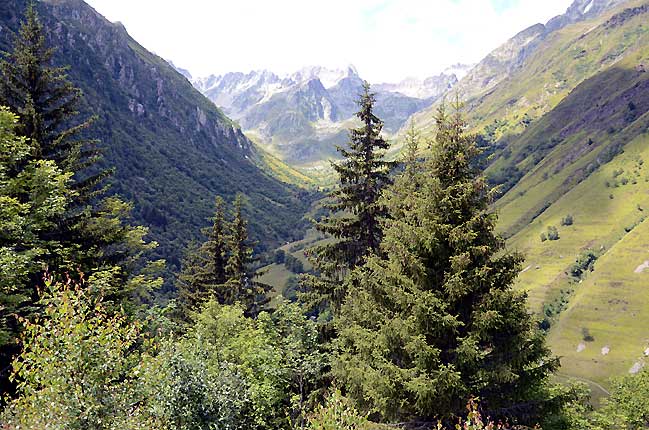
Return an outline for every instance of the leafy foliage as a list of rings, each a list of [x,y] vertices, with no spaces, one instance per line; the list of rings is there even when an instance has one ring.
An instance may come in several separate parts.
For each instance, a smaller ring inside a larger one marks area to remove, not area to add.
[[[141,340],[141,324],[129,320],[124,314],[108,312],[100,296],[92,296],[87,290],[100,290],[104,288],[98,282],[84,287],[71,282],[57,283],[48,278],[40,302],[44,310],[43,315],[33,320],[24,319],[23,350],[13,363],[14,379],[17,383],[19,397],[11,403],[4,413],[3,422],[11,429],[25,428],[84,429],[115,429],[119,428],[138,429],[153,428],[141,406],[137,380],[137,368],[139,360],[138,344]]]
[[[344,397],[337,387],[326,398],[324,404],[317,406],[315,411],[309,417],[308,424],[309,422],[308,430],[369,430],[369,423],[366,417],[362,416],[355,408],[350,399]]]
[[[210,429],[214,427],[228,429],[288,429],[290,421],[299,422],[305,414],[308,389],[320,373],[324,358],[317,345],[317,329],[314,323],[305,318],[296,305],[280,305],[274,314],[261,313],[256,321],[246,317],[241,306],[224,306],[213,300],[207,303],[190,332],[178,343],[168,343],[163,346],[161,353],[147,363],[146,377],[151,405],[157,416],[170,428],[187,429]]]
[[[34,150],[30,140],[16,136],[17,117],[4,108],[0,108],[0,314],[2,328],[0,335],[0,342],[4,345],[12,341],[17,329],[15,319],[8,317],[22,309],[30,300],[33,290],[25,281],[29,275],[42,269],[42,258],[49,253],[56,244],[49,243],[38,236],[40,231],[55,228],[57,219],[64,213],[72,191],[69,186],[71,174],[62,172],[53,161],[27,161],[27,157]]]

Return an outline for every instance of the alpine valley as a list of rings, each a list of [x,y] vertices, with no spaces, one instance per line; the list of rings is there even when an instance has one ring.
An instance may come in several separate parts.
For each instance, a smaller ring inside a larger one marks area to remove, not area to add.
[[[314,65],[284,75],[261,68],[197,77],[172,59],[163,59],[137,42],[120,22],[111,22],[82,0],[2,0],[0,4],[0,281],[0,428],[309,430],[468,429],[641,430],[649,418],[649,0],[574,0],[563,14],[521,30],[474,65],[453,61],[419,78],[407,77],[398,82],[368,82],[353,65],[335,68]],[[101,157],[70,140],[99,142]],[[62,232],[72,232],[78,243],[69,243]],[[78,118],[94,118],[89,127]]]

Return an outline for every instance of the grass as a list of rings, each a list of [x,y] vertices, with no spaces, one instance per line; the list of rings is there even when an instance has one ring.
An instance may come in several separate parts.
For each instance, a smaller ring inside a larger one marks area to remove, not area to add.
[[[288,271],[284,265],[272,264],[259,270],[263,273],[257,280],[273,287],[268,296],[271,300],[269,305],[272,309],[283,293],[289,278],[294,275],[292,272]]]
[[[557,322],[551,329],[549,342],[554,352],[562,357],[562,372],[567,375],[590,379],[605,386],[610,376],[626,373],[638,358],[643,341],[649,342],[645,327],[649,326],[649,294],[644,287],[649,273],[635,274],[633,269],[649,258],[649,241],[644,239],[649,231],[649,222],[641,222],[649,205],[649,170],[640,160],[649,159],[649,134],[643,134],[625,146],[625,151],[561,197],[534,221],[508,241],[508,247],[522,251],[526,256],[526,270],[518,277],[518,286],[528,291],[532,310],[540,312],[544,304],[551,303],[562,289],[572,288],[576,291],[571,296],[566,310],[561,313]],[[594,264],[594,271],[588,274],[580,284],[565,274],[581,252],[589,248],[602,254]],[[558,226],[560,240],[540,242],[540,235],[548,225]],[[582,328],[587,328],[596,339],[595,344],[587,343],[587,349],[577,354],[576,349],[582,338]],[[619,171],[625,171],[618,177],[629,177],[627,184],[610,187],[605,187]],[[561,219],[567,214],[572,214],[575,222],[570,226],[561,226]],[[606,343],[612,348],[608,356],[602,356],[600,350]],[[521,199],[518,203],[533,204],[527,200]],[[534,196],[534,188],[525,193]],[[630,232],[624,230],[637,224]]]
[[[627,373],[636,362],[645,363],[644,351],[649,345],[649,298],[646,287],[649,282],[649,271],[634,274],[635,269],[649,258],[649,222],[645,221],[628,233],[595,263],[595,271],[577,288],[574,298],[550,334],[549,340],[554,352],[562,356],[562,372],[569,375],[590,379],[607,387],[610,375],[621,375]],[[582,329],[586,327],[594,339],[592,342],[584,342]],[[577,352],[577,346],[583,341],[587,346],[582,352]],[[605,345],[611,349],[607,355],[602,355],[601,350]]]

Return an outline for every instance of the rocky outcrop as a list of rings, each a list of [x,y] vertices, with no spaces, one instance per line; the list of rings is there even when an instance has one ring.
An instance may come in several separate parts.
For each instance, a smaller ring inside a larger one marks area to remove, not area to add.
[[[244,129],[254,131],[261,139],[262,144],[271,144],[286,161],[297,164],[308,163],[337,156],[336,145],[345,143],[347,122],[358,109],[357,100],[362,91],[364,81],[352,65],[339,69],[334,69],[318,66],[306,67],[283,78],[266,70],[245,73],[236,72],[193,80],[195,86],[229,115],[239,121]],[[457,76],[450,72],[422,80],[409,79],[396,84],[379,84],[371,87],[377,94],[377,111],[385,123],[385,129],[388,133],[397,131],[413,113],[428,106],[442,94],[458,82]],[[465,65],[455,65],[453,71],[459,74],[465,72]],[[318,149],[309,149],[305,146],[314,146]]]

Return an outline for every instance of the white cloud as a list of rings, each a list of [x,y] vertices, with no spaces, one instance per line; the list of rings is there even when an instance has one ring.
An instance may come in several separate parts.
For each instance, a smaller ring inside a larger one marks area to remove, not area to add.
[[[407,76],[429,76],[456,62],[477,62],[489,52],[519,31],[537,22],[544,22],[565,10],[572,0],[517,0],[498,13],[490,0],[330,0],[317,2],[309,0],[185,0],[181,2],[169,0],[86,0],[99,12],[112,21],[121,21],[133,37],[144,46],[198,76],[229,71],[246,71],[265,68],[285,74],[307,65],[341,66],[350,63],[355,64],[361,75],[373,82],[399,80]]]

